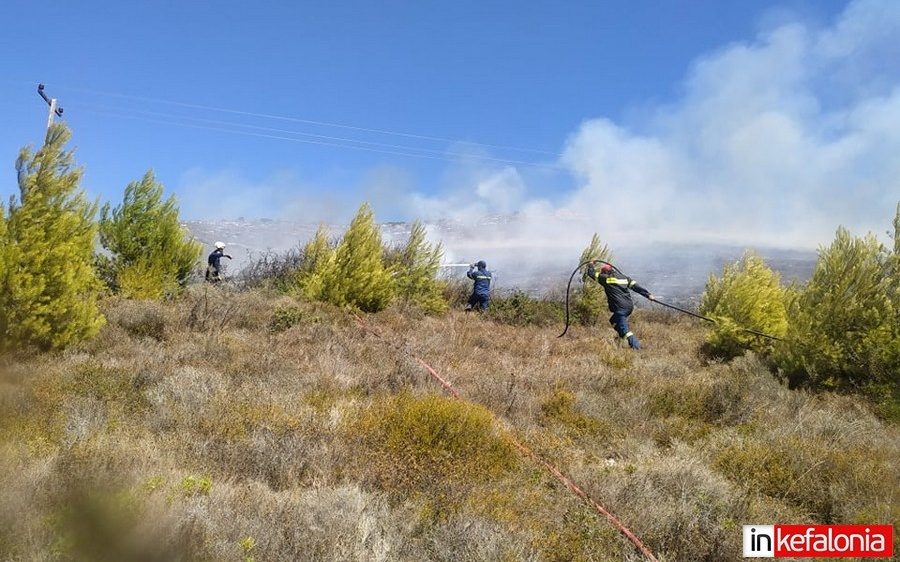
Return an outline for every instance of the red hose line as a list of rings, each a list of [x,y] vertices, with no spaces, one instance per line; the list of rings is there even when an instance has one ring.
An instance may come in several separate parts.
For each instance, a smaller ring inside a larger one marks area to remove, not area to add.
[[[554,466],[514,438],[511,433],[501,428],[508,441],[526,456],[542,466],[568,488],[577,496],[588,503],[599,513],[604,516],[638,548],[651,562],[659,562],[650,550],[638,539],[636,535],[601,505],[590,497],[569,478]],[[362,328],[392,347],[416,360],[454,398],[461,401],[465,401],[437,371],[422,359],[388,340],[372,328],[358,315],[353,312],[353,315]]]

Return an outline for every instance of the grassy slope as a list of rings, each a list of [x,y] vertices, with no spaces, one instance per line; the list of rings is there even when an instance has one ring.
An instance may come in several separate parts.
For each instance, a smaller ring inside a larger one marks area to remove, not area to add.
[[[633,325],[646,348],[640,354],[618,346],[611,329],[575,327],[558,340],[559,327],[515,327],[495,322],[490,315],[451,313],[438,319],[395,308],[365,319],[378,338],[347,314],[328,307],[255,293],[227,293],[195,286],[184,301],[170,305],[122,301],[107,303],[108,325],[96,340],[67,353],[6,359],[0,381],[0,480],[5,500],[0,507],[0,560],[568,560],[639,560],[643,557],[611,524],[510,444],[514,438],[556,466],[633,531],[661,561],[739,560],[742,523],[900,523],[900,431],[880,423],[854,398],[787,391],[751,355],[728,364],[705,363],[697,354],[704,328],[689,318],[639,310]],[[433,366],[464,399],[449,397],[413,356]]]

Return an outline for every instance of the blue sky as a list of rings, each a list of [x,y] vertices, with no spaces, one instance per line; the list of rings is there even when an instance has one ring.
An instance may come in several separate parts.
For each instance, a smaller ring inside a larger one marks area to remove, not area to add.
[[[125,186],[152,168],[187,220],[268,219],[339,223],[351,218],[363,201],[371,202],[378,221],[457,219],[516,212],[534,219],[518,234],[526,241],[582,238],[598,231],[604,240],[716,240],[811,248],[830,242],[838,225],[884,237],[900,197],[900,3],[893,0],[713,0],[433,1],[141,1],[30,2],[13,0],[0,5],[2,65],[0,76],[0,172],[3,201],[17,192],[14,162],[21,147],[42,142],[49,109],[36,91],[39,82],[64,110],[78,164],[84,167],[83,190],[103,202],[120,203]]]

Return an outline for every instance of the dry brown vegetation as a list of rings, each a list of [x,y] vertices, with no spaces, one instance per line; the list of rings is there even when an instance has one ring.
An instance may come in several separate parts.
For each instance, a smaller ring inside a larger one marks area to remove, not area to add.
[[[646,349],[639,353],[620,346],[607,326],[573,328],[558,340],[560,325],[516,325],[497,316],[453,312],[435,317],[397,306],[365,318],[369,331],[340,309],[258,291],[232,292],[220,287],[194,286],[176,303],[106,301],[107,327],[91,342],[58,354],[22,354],[4,359],[0,381],[0,487],[0,560],[231,561],[638,561],[644,556],[600,515],[512,444],[519,441],[562,471],[634,532],[662,562],[740,560],[741,525],[753,523],[900,523],[900,432],[875,418],[862,401],[849,397],[788,390],[751,354],[728,363],[706,362],[698,352],[706,329],[688,317],[639,309],[632,322]],[[453,399],[415,358],[432,365],[464,399]]]

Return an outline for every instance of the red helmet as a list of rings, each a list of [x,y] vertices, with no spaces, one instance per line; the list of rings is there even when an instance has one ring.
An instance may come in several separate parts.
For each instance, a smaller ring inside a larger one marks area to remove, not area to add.
[[[600,270],[601,274],[606,274],[612,271],[613,267],[609,264],[605,263],[601,265]]]

